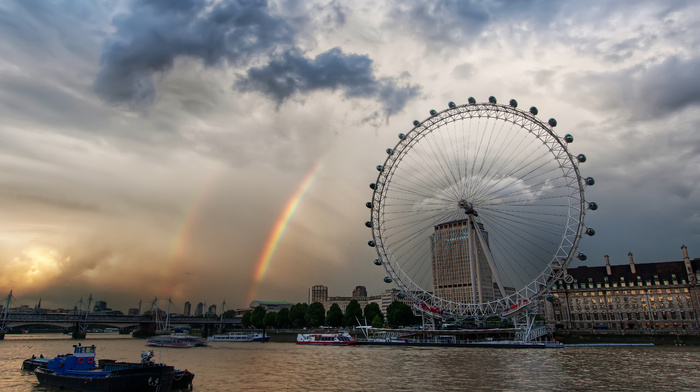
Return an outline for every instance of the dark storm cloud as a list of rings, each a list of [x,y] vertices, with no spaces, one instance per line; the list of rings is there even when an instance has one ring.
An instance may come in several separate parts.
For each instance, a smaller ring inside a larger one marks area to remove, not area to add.
[[[397,80],[390,78],[375,78],[372,67],[372,59],[363,55],[345,54],[337,47],[310,59],[293,51],[287,52],[267,65],[262,67],[249,69],[237,82],[235,86],[245,91],[258,91],[268,96],[280,104],[296,94],[304,94],[318,90],[342,91],[347,98],[377,98],[383,103],[385,115],[391,115],[401,110],[409,99],[416,97],[420,91],[420,87],[412,85],[399,86]]]
[[[116,16],[113,23],[117,30],[114,38],[107,42],[101,60],[102,67],[95,83],[95,88],[105,100],[117,103],[149,104],[153,101],[155,92],[152,75],[169,71],[178,57],[189,57],[202,60],[206,66],[212,66],[222,61],[235,65],[245,64],[255,56],[267,54],[292,44],[293,32],[285,21],[272,15],[265,0],[226,1],[214,4],[203,0],[168,1],[164,0],[141,0],[134,3],[130,14]]]
[[[275,16],[265,0],[226,1],[215,3],[204,0],[171,1],[159,0],[141,0],[134,3],[130,14],[116,16],[113,23],[117,30],[114,38],[107,42],[101,60],[101,69],[95,83],[95,89],[105,100],[115,103],[127,103],[138,110],[152,104],[156,94],[154,75],[165,73],[172,69],[177,58],[184,57],[199,59],[209,67],[225,62],[229,65],[245,68],[254,63],[271,61],[266,65],[248,69],[247,76],[235,84],[244,91],[259,91],[280,104],[292,95],[320,90],[342,90],[347,98],[369,97],[382,99],[385,113],[389,115],[401,110],[408,100],[416,96],[419,87],[407,85],[401,87],[394,78],[376,78],[372,66],[372,60],[366,56],[342,53],[339,49],[333,49],[312,59],[305,58],[295,45],[295,40],[303,23],[304,16],[292,15],[289,20]],[[342,25],[345,20],[344,9],[332,1],[325,13],[321,12],[320,19]]]
[[[700,58],[682,59],[674,56],[666,59],[662,62],[645,66],[637,66],[609,73],[599,72],[570,77],[567,83],[569,90],[578,92],[579,99],[599,108],[608,108],[613,109],[626,108],[640,119],[647,119],[654,116],[661,116],[693,106],[700,104],[700,84],[698,80],[700,76]]]

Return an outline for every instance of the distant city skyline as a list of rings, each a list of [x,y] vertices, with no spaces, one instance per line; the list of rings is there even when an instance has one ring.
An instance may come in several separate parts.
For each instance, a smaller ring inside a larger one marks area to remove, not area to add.
[[[0,292],[5,296],[12,290],[20,301],[49,307],[72,306],[92,293],[116,309],[134,308],[139,300],[171,299],[182,308],[185,301],[243,308],[253,299],[305,302],[311,286],[324,281],[333,291],[349,293],[359,284],[376,294],[397,286],[383,282],[387,272],[373,264],[377,252],[366,245],[372,234],[363,224],[369,217],[370,184],[402,132],[453,102],[464,105],[471,96],[481,103],[494,96],[502,103],[515,98],[522,107],[537,106],[539,119],[557,118],[557,133],[574,135],[571,152],[588,156],[581,174],[594,177],[597,184],[586,189],[586,197],[601,207],[584,222],[598,233],[579,245],[589,259],[572,265],[603,265],[605,253],[616,263],[632,252],[639,263],[677,259],[679,245],[686,244],[690,253],[700,254],[700,85],[700,31],[698,2],[606,2],[595,6],[582,2],[436,2],[406,1],[303,2],[171,1],[120,0],[107,2],[33,2],[10,0],[0,3],[0,128]]]

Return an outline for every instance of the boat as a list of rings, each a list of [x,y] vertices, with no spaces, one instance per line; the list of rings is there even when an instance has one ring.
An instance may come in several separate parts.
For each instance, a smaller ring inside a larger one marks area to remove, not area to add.
[[[149,338],[145,341],[147,346],[174,348],[187,348],[207,346],[206,341],[202,338],[182,333],[175,333],[169,335],[157,336]]]
[[[229,332],[225,334],[218,334],[211,336],[206,339],[209,341],[232,342],[262,342],[269,341],[270,337],[268,336],[263,336],[263,334],[259,332]]]
[[[149,362],[154,355],[152,351],[142,353],[142,363],[120,362],[110,359],[101,359],[98,361],[98,368],[103,369],[116,370],[128,368],[141,367],[144,362]],[[187,369],[183,370],[178,369],[174,369],[173,377],[171,387],[172,390],[192,389],[192,382],[195,375]],[[50,358],[45,358],[42,354],[38,358],[34,356],[23,361],[21,369],[27,371],[35,371],[36,368],[47,368]],[[90,362],[95,363],[94,357]]]
[[[101,368],[95,361],[95,345],[87,346],[75,345],[73,355],[60,355],[50,360],[46,367],[37,367],[34,372],[40,385],[45,385],[82,392],[169,392],[172,387],[174,372],[173,366],[154,363],[150,361],[153,356],[152,352],[143,353],[141,363],[127,363],[123,364],[106,362]]]
[[[24,360],[21,367],[21,370],[32,371],[39,367],[46,367],[50,359],[42,356],[44,355],[40,355],[40,357],[36,357],[33,355],[32,357]]]
[[[343,332],[331,333],[309,334],[297,334],[297,344],[322,345],[329,345],[344,346],[356,344],[360,342],[346,332],[342,331]]]
[[[171,390],[177,390],[192,389],[192,384],[195,374],[191,372],[187,369],[183,370],[178,369],[174,369],[171,387]],[[128,369],[140,366],[140,364],[128,362],[119,362],[109,359],[99,361],[99,366],[105,368],[112,370],[123,369]],[[154,355],[153,351],[152,351],[142,353],[142,363],[145,361],[150,362],[150,360]]]

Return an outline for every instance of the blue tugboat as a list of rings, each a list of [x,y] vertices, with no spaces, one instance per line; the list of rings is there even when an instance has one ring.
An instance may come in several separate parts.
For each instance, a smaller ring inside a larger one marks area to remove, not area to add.
[[[58,356],[48,361],[48,365],[44,367],[39,367],[34,371],[40,384],[83,392],[167,392],[171,390],[174,374],[174,367],[162,364],[157,364],[150,361],[153,355],[149,352],[143,353],[141,363],[123,363],[108,361],[101,367],[95,362],[95,345],[87,346],[75,345],[73,355]]]

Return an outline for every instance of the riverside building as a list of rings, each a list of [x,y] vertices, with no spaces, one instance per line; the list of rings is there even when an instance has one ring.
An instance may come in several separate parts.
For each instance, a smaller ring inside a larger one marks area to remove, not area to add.
[[[339,296],[328,296],[328,290],[327,286],[320,285],[316,285],[311,288],[311,302],[317,302],[321,303],[327,312],[332,304],[336,303],[344,314],[347,306],[352,300],[356,300],[363,310],[369,303],[377,303],[380,307],[381,311],[385,316],[388,307],[394,301],[398,300],[412,307],[414,304],[414,300],[407,296],[401,296],[399,289],[388,289],[379,295],[368,296],[364,286],[357,286],[351,297]],[[364,296],[360,296],[357,294],[364,294]]]
[[[700,312],[700,258],[690,259],[686,247],[682,246],[683,261],[675,261],[635,264],[632,253],[628,253],[629,263],[622,265],[611,265],[607,254],[605,258],[605,266],[569,268],[566,272],[571,278],[559,280],[551,288],[551,296],[545,302],[545,313],[548,326],[559,329],[580,330],[604,330],[608,329],[627,330],[677,331],[698,329],[700,325],[698,317]]]

